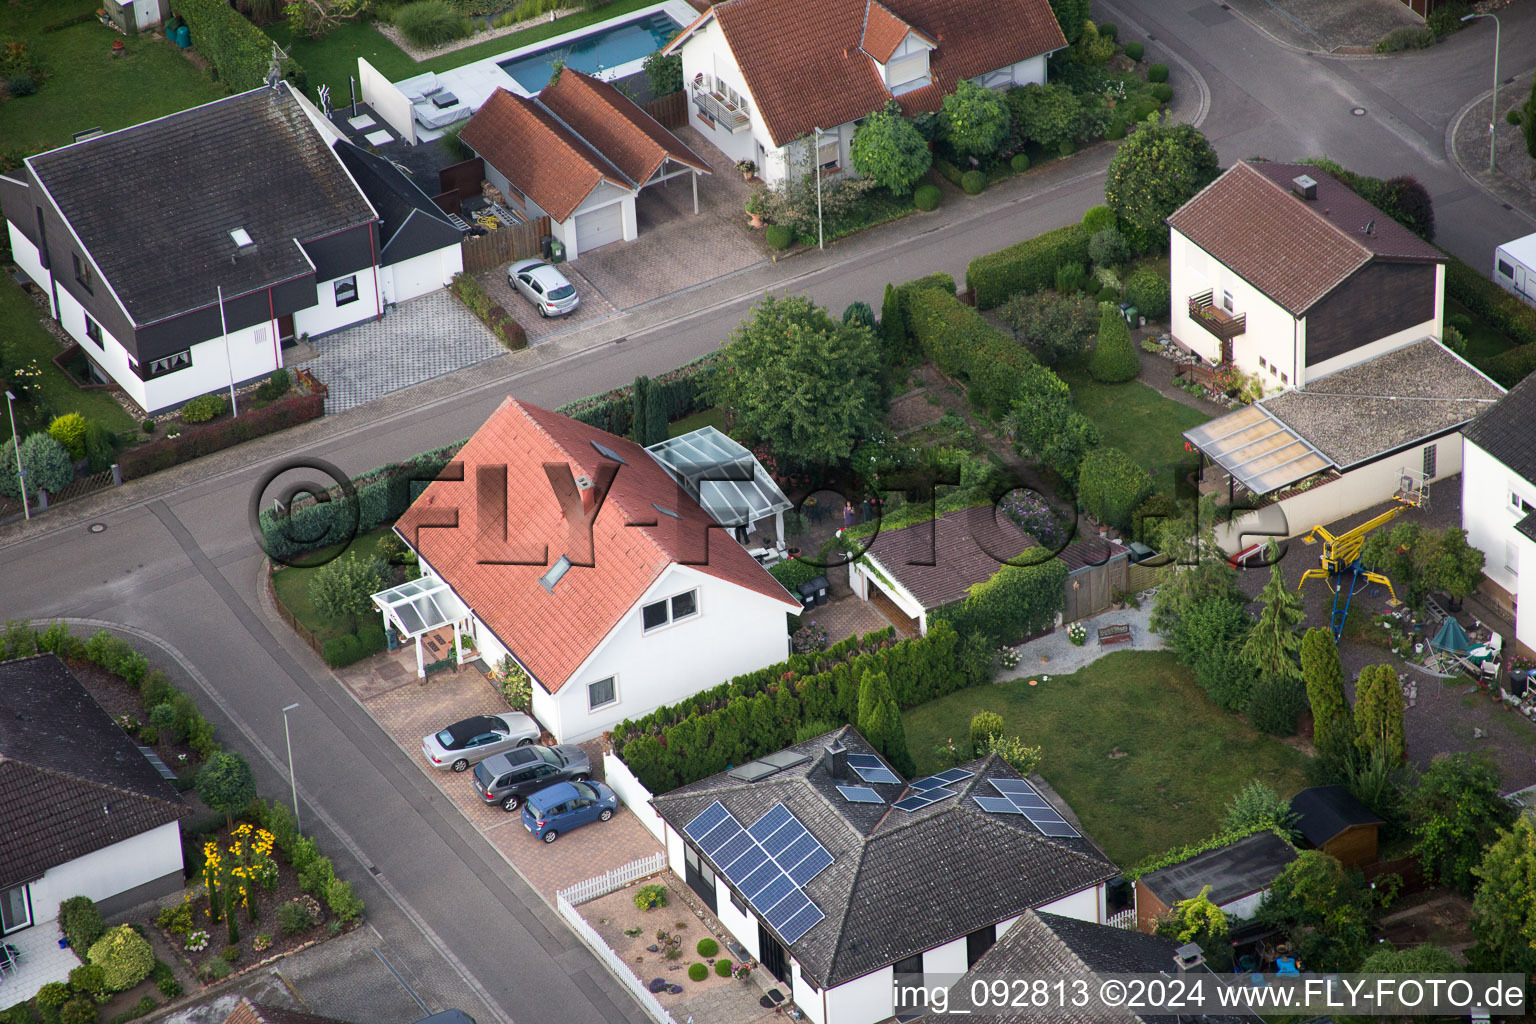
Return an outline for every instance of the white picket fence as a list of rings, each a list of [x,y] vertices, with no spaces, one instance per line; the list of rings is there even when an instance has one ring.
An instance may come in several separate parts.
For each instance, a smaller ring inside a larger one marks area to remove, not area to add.
[[[605,964],[613,975],[630,990],[640,1004],[657,1024],[676,1024],[675,1020],[633,972],[581,915],[564,894],[571,890],[557,891],[557,909],[574,931]],[[590,880],[582,885],[602,881],[609,876]]]
[[[1135,908],[1129,908],[1110,915],[1106,923],[1111,926],[1134,931],[1137,925]]]
[[[651,856],[634,861],[596,877],[585,880],[565,889],[558,891],[557,895],[575,906],[615,891],[629,883],[665,869],[667,862],[665,851],[658,851]]]

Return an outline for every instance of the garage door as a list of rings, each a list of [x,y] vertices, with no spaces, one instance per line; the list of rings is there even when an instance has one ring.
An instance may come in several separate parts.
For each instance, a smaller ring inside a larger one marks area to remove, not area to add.
[[[578,214],[575,223],[578,256],[598,247],[623,239],[622,211],[624,203],[618,202],[586,213]]]

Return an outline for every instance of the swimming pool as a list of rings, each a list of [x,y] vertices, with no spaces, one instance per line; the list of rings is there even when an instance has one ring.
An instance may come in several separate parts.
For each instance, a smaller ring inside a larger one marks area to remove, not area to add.
[[[590,34],[537,52],[498,62],[498,66],[529,94],[536,94],[547,84],[552,74],[552,61],[559,59],[568,67],[587,74],[597,74],[640,60],[664,46],[674,38],[683,26],[664,11],[656,11],[646,17],[600,29]]]

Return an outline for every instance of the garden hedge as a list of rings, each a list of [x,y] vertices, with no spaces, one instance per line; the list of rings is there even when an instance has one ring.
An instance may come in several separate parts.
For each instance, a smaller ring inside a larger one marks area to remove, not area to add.
[[[1084,509],[1100,521],[1121,531],[1129,531],[1133,525],[1135,515],[1154,491],[1154,483],[1148,472],[1118,448],[1101,446],[1087,453],[1081,464],[1078,486],[1078,496]]]
[[[1466,307],[1471,314],[1516,343],[1516,347],[1493,358],[1487,368],[1488,374],[1504,387],[1512,387],[1536,368],[1536,309],[1524,303],[1459,258],[1448,255],[1445,283],[1446,295]]]
[[[908,301],[907,316],[912,333],[924,355],[946,374],[963,379],[971,401],[995,417],[1005,414],[1026,377],[1039,363],[1012,338],[986,321],[975,308],[962,304],[954,295],[924,288],[912,294]]]
[[[371,627],[365,627],[357,634],[344,634],[327,641],[322,647],[322,658],[330,668],[344,667],[385,650],[388,644],[383,628],[377,623],[373,623]]]
[[[986,582],[973,586],[965,599],[936,612],[935,616],[948,621],[959,634],[986,636],[996,643],[1011,644],[1038,634],[1051,625],[1057,612],[1063,610],[1065,601],[1064,588],[1068,575],[1066,563],[1058,556],[1035,564],[1021,565],[1004,565]]]
[[[178,437],[165,437],[124,451],[118,460],[124,480],[135,479],[223,449],[321,417],[324,413],[324,397],[318,394],[306,393],[288,396],[266,407],[241,412],[239,416],[219,420],[205,425],[184,428]]]
[[[911,296],[922,290],[938,290],[950,295],[955,295],[955,282],[949,274],[936,273],[899,285],[887,284],[882,306],[880,321],[887,367],[901,366],[916,360],[919,353],[909,316]]]
[[[651,378],[648,385],[651,392],[661,394],[669,422],[709,408],[706,392],[709,381],[718,368],[719,352],[696,359],[664,374]],[[620,436],[629,436],[633,418],[632,403],[633,384],[600,394],[586,397],[561,406],[554,411]]]
[[[1065,263],[1087,264],[1089,232],[1080,224],[1046,232],[999,251],[975,259],[967,266],[966,287],[974,291],[977,308],[993,309],[1014,294],[1036,291],[1053,286],[1057,268]]]
[[[527,347],[527,338],[524,328],[508,314],[502,306],[494,300],[474,276],[462,272],[453,276],[451,289],[469,311],[482,321],[505,346],[513,351]]]
[[[235,94],[263,86],[273,55],[273,40],[224,0],[173,0],[173,14],[181,17],[189,28],[192,45],[213,66],[219,80]],[[289,60],[284,63],[284,77],[302,91],[307,86],[307,76],[296,62]]]

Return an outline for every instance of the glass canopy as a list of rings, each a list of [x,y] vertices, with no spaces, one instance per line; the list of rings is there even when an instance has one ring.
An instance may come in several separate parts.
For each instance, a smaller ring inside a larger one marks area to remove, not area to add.
[[[745,526],[794,507],[749,450],[713,426],[707,426],[649,447],[647,451],[705,510],[719,524],[726,527]]]
[[[1254,495],[1262,495],[1330,468],[1334,464],[1314,447],[1260,405],[1254,404],[1184,432],[1185,438]]]
[[[389,617],[403,636],[414,638],[471,617],[471,611],[443,581],[424,576],[372,595],[372,602]]]

